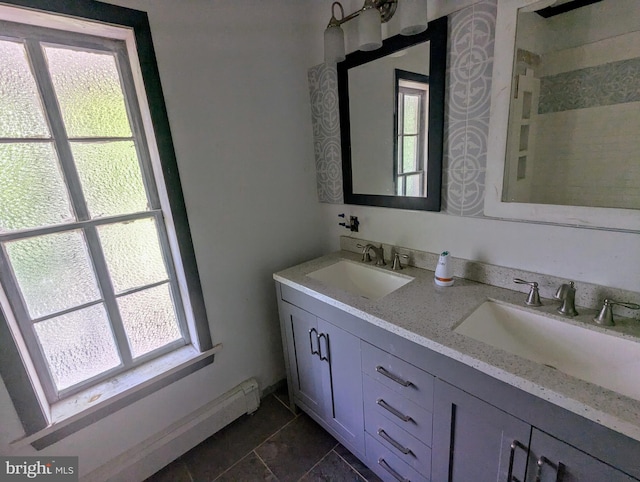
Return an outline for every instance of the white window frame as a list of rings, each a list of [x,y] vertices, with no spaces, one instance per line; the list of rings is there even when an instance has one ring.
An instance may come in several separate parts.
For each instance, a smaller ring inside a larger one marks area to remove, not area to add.
[[[396,108],[395,137],[396,147],[394,151],[394,171],[395,195],[406,196],[407,184],[406,177],[419,174],[420,197],[427,197],[426,177],[428,157],[427,153],[429,108],[429,76],[395,69]],[[405,135],[404,130],[404,95],[419,95],[421,100],[419,107],[418,130],[417,134]],[[403,139],[409,136],[417,138],[417,162],[418,169],[414,171],[402,171],[403,161]]]
[[[71,389],[57,393],[49,377],[43,376],[44,360],[36,355],[39,351],[25,330],[27,317],[17,286],[8,267],[6,254],[0,248],[0,281],[0,372],[28,435],[17,444],[31,443],[38,448],[44,447],[110,413],[212,362],[217,348],[212,343],[171,140],[146,14],[128,9],[86,0],[58,4],[41,0],[17,0],[22,5],[26,3],[41,9],[64,8],[65,15],[0,4],[0,39],[37,34],[46,44],[74,43],[78,48],[115,52],[128,108],[128,113],[150,203],[149,211],[129,215],[90,219],[71,158],[70,150],[41,49],[31,40],[26,43],[45,105],[52,136],[68,183],[69,192],[80,221],[30,230],[29,236],[80,229],[84,232],[97,272],[107,310],[117,310],[116,299],[107,277],[106,265],[97,236],[97,225],[141,219],[153,219],[158,229],[183,339],[135,360],[125,354],[125,367],[101,375]],[[0,235],[0,242],[20,239],[24,232]],[[127,345],[122,327],[114,326],[119,345]],[[144,72],[138,57],[138,50],[145,56]],[[145,83],[155,104],[149,105]],[[155,286],[147,285],[130,293]],[[118,375],[118,383],[113,383],[113,375]],[[158,147],[157,138],[162,138],[162,145]]]

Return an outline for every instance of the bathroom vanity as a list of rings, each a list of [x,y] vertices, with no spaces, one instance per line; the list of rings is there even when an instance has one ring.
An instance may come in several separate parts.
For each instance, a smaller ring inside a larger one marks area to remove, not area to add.
[[[523,306],[524,293],[459,278],[452,287],[435,287],[432,271],[407,266],[399,273],[410,281],[387,294],[361,296],[354,287],[319,280],[314,274],[339,263],[362,264],[360,255],[343,250],[274,274],[279,310],[291,403],[306,412],[384,480],[437,481],[627,481],[640,480],[640,401],[490,345],[453,330],[488,299],[533,311]],[[605,329],[582,322],[596,312],[587,310],[577,320],[565,320],[553,315],[557,302],[543,298],[544,307],[536,310],[557,323],[583,324],[588,330],[605,335]],[[637,339],[618,330],[612,335],[635,343]],[[635,383],[640,384],[640,363],[627,368],[636,371]],[[396,275],[388,267],[372,268]]]

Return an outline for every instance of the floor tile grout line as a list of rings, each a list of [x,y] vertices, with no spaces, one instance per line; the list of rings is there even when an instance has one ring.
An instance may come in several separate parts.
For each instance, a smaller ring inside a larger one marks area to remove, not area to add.
[[[274,432],[272,433],[248,452],[242,456],[235,462],[230,466],[213,479],[214,481],[219,479],[222,475],[238,464],[254,451],[258,456],[257,449],[282,430],[291,423],[298,418],[298,415],[292,414],[294,418],[288,421]],[[268,470],[273,473],[266,463]],[[189,474],[192,479],[192,482],[195,482],[191,476],[190,470]],[[250,415],[253,416],[255,413],[257,416],[257,411]],[[290,409],[288,413],[291,413]],[[261,462],[263,460],[260,458]],[[277,399],[277,397],[273,396]]]
[[[179,461],[183,464],[186,470],[189,477],[189,479],[191,482],[195,482],[188,465],[184,460]]]
[[[369,480],[343,457],[337,452],[335,450],[335,446],[334,449],[332,451],[342,460],[358,475],[365,481]]]
[[[254,449],[252,449],[252,450],[243,456],[237,461],[230,466],[214,478],[213,481],[214,482],[218,480],[226,473],[235,467],[248,457],[253,451],[254,453]]]
[[[259,448],[266,443],[273,437],[277,434],[281,432],[285,427],[298,418],[295,414],[291,420],[290,420],[277,430],[270,435],[265,439],[237,460],[229,467],[219,474],[214,480],[216,480],[233,467],[238,464],[254,451],[257,456],[258,454],[258,448]],[[267,464],[263,462],[272,474],[271,468]],[[259,459],[262,460],[262,458]]]
[[[293,414],[293,418],[289,421],[286,423],[262,442],[255,446],[253,450],[257,453],[257,449],[258,449],[268,441],[283,430],[289,425],[293,423],[294,421],[298,419],[300,414]]]
[[[253,451],[256,456],[263,464],[267,469],[273,476],[274,477],[276,482],[280,480],[279,479],[276,475],[271,469],[267,463],[260,456],[255,449]]]
[[[317,466],[331,453],[338,444],[340,442],[336,442],[336,443],[332,448],[327,451],[327,453],[322,456],[312,467],[299,478],[298,479],[299,482],[301,480],[307,475]]]
[[[274,393],[273,394],[274,398],[280,402],[289,412],[293,413],[291,409],[290,405],[288,405]],[[294,415],[296,415],[295,412]]]

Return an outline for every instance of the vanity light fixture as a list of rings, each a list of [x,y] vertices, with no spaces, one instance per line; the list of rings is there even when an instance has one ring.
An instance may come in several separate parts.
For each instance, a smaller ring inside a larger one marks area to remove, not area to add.
[[[346,16],[342,6],[338,1],[332,3],[332,15],[324,34],[324,43],[325,63],[336,63],[345,59],[345,49],[344,32],[340,26],[344,23],[358,17],[358,49],[366,51],[375,50],[382,46],[381,24],[389,21],[398,9],[400,20],[400,33],[404,35],[413,35],[423,32],[427,27],[427,0],[365,0],[362,8]],[[335,13],[336,6],[340,11],[341,19],[336,18]]]

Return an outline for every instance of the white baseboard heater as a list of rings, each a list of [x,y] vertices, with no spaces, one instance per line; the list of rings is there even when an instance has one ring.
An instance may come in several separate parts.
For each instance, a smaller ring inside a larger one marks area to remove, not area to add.
[[[123,482],[142,481],[241,416],[255,412],[260,405],[260,393],[257,381],[252,377],[221,396],[129,450],[81,478],[82,482]]]

